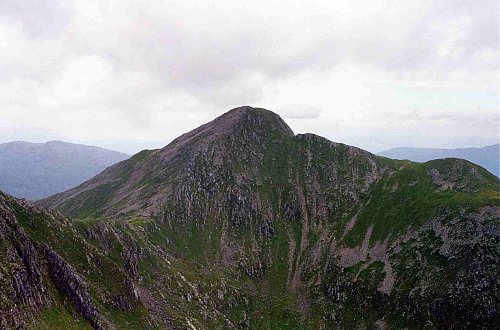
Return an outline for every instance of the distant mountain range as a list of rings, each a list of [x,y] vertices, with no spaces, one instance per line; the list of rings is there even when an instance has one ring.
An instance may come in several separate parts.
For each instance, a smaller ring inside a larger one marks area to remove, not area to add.
[[[0,190],[15,196],[32,200],[40,199],[76,186],[96,175],[109,166],[128,158],[128,155],[118,152],[97,147],[54,141],[43,143],[34,143],[18,141],[0,144]]]
[[[500,171],[499,156],[500,144],[493,145],[477,148],[438,149],[430,148],[412,148],[408,147],[396,148],[377,153],[379,155],[395,159],[405,159],[418,162],[425,162],[430,160],[446,158],[459,158],[468,160],[483,167],[500,178]]]

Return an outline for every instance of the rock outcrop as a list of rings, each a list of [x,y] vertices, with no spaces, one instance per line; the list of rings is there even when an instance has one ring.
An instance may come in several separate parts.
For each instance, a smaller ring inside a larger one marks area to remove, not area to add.
[[[95,329],[102,329],[103,322],[97,308],[93,302],[85,283],[78,273],[62,258],[48,246],[31,238],[22,227],[23,218],[31,216],[36,217],[41,210],[34,206],[26,207],[29,203],[15,199],[0,193],[0,235],[2,247],[6,258],[2,260],[2,303],[0,307],[0,325],[4,328],[17,328],[26,326],[26,321],[35,318],[38,313],[54,306],[58,296],[69,299],[76,311],[89,321]],[[54,292],[49,289],[54,284],[58,292]],[[10,279],[11,290],[8,289]]]

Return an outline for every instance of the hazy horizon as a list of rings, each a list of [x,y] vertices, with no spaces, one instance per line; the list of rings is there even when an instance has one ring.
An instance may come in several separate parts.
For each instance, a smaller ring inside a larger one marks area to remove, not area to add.
[[[157,141],[121,140],[112,140],[108,141],[96,140],[83,141],[73,140],[65,140],[60,138],[46,139],[35,138],[30,140],[23,139],[23,138],[4,141],[0,139],[0,144],[12,142],[44,143],[56,141],[77,144],[81,144],[89,146],[94,146],[116,151],[127,154],[131,156],[145,149],[159,149],[169,144],[177,136],[167,141]],[[385,148],[378,149],[364,148],[364,147],[343,141],[335,140],[334,142],[346,143],[347,144],[362,148],[375,154],[393,149],[402,148],[412,148],[423,149],[427,148],[432,149],[455,149],[476,148],[480,148],[489,146],[499,144],[499,141],[483,144],[479,143],[476,145],[466,145],[446,146],[442,147],[434,145],[430,146],[418,145],[399,145],[399,144]],[[308,133],[315,133],[313,132],[295,132],[295,134]]]

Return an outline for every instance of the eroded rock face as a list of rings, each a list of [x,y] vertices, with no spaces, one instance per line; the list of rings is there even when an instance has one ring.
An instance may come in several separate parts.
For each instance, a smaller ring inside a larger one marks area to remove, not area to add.
[[[0,289],[0,324],[1,328],[20,327],[24,326],[26,319],[30,317],[35,313],[51,305],[51,299],[47,295],[47,291],[42,276],[42,270],[38,256],[38,253],[32,242],[17,222],[13,211],[4,196],[0,194],[0,248],[1,252]]]
[[[50,276],[57,289],[72,302],[78,312],[84,317],[89,320],[94,329],[103,329],[103,322],[96,307],[89,294],[88,289],[85,283],[82,279],[69,264],[62,259],[58,254],[46,246],[44,246],[43,249],[47,262]]]
[[[430,320],[435,324],[446,322],[449,328],[487,327],[493,325],[498,315],[497,309],[500,295],[500,281],[497,275],[497,270],[500,259],[498,244],[500,240],[500,229],[495,223],[499,218],[499,207],[486,207],[468,215],[463,209],[461,215],[449,220],[445,215],[429,221],[419,228],[409,230],[407,234],[388,245],[388,240],[376,241],[364,260],[359,254],[367,240],[360,246],[353,248],[339,248],[339,258],[330,266],[330,271],[333,275],[325,287],[327,296],[335,302],[347,302],[365,306],[385,306],[397,314],[408,314],[416,325]],[[371,280],[378,278],[379,284],[378,291],[383,294],[369,295],[365,292],[373,291],[374,283],[363,278],[362,273],[372,266],[374,262],[381,262],[378,272],[379,276],[372,276]],[[401,289],[408,277],[412,279],[412,294],[406,295]],[[354,249],[356,258],[347,263],[345,253],[352,254]],[[351,269],[356,269],[354,277],[348,273]]]
[[[0,292],[2,296],[2,303],[0,307],[0,325],[6,329],[11,328],[24,327],[29,320],[35,318],[38,313],[53,306],[54,300],[54,293],[47,288],[54,284],[61,294],[69,299],[78,313],[89,320],[95,329],[103,329],[103,324],[98,311],[89,294],[85,283],[75,270],[55,252],[45,245],[41,245],[31,239],[22,228],[18,220],[19,208],[26,213],[22,216],[29,216],[29,210],[24,208],[31,205],[24,201],[16,202],[16,200],[0,193],[0,231],[1,245],[6,258],[2,260],[2,286]],[[35,206],[30,206],[35,210],[42,211]],[[11,279],[11,289],[7,287]],[[50,279],[43,274],[48,272]]]

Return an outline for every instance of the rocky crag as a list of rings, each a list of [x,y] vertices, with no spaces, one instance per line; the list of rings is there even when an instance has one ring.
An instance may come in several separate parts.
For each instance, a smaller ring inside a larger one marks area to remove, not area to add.
[[[65,328],[71,323],[76,328],[240,328],[244,329],[419,328],[492,328],[499,322],[500,282],[499,276],[500,236],[499,179],[481,167],[460,159],[447,159],[421,163],[392,160],[310,134],[295,135],[278,115],[263,109],[243,107],[232,110],[211,122],[180,137],[162,149],[142,152],[109,168],[80,186],[42,201],[43,208],[3,195],[0,232],[3,256],[0,295],[1,324],[6,327]]]

